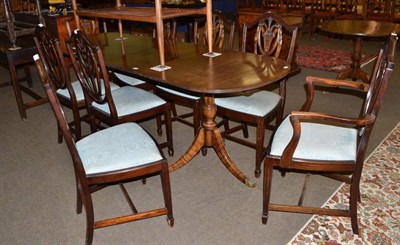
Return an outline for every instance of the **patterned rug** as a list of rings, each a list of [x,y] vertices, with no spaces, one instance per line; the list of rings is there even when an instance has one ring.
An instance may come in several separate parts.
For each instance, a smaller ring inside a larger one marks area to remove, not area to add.
[[[296,62],[299,66],[321,70],[325,71],[340,72],[345,70],[349,68],[351,64],[351,51],[345,51],[334,49],[319,47],[304,45],[300,45],[296,53]],[[361,62],[361,66],[362,66],[372,61],[376,55],[368,54],[362,54]]]
[[[361,201],[358,205],[359,231],[359,235],[353,235],[351,227],[350,218],[344,217],[322,216],[314,215],[304,227],[300,231],[288,244],[327,244],[331,245],[342,244],[400,244],[400,122],[380,145],[367,159],[364,167],[360,186],[361,190]],[[333,208],[347,208],[348,202],[349,185],[343,184],[323,206]]]

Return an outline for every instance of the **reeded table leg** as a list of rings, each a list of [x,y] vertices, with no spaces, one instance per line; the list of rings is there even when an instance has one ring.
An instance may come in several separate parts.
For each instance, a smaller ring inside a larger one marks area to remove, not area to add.
[[[210,95],[206,95],[203,99],[202,111],[203,115],[203,119],[202,126],[199,130],[193,142],[185,154],[169,167],[170,173],[182,167],[188,163],[192,159],[193,159],[202,148],[204,146],[208,147],[212,147],[216,152],[221,161],[230,172],[239,180],[245,184],[249,187],[255,187],[255,183],[254,183],[243,174],[230,157],[227,152],[220,132],[216,125],[215,119],[216,115],[216,106],[214,102],[214,97]]]

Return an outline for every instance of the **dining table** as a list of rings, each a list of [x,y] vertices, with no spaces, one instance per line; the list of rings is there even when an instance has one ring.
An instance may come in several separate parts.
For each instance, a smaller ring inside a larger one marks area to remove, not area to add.
[[[175,42],[166,40],[164,45],[166,65],[168,69],[160,71],[156,69],[159,63],[157,39],[152,38],[135,36],[127,34],[124,40],[118,39],[118,33],[99,33],[90,37],[102,50],[106,65],[108,69],[144,80],[152,84],[199,96],[202,101],[202,123],[192,143],[183,155],[175,162],[170,165],[169,170],[173,172],[189,163],[199,152],[204,147],[213,148],[220,160],[233,176],[249,187],[254,187],[255,183],[243,173],[229,155],[216,122],[217,107],[214,101],[215,96],[254,90],[278,81],[286,77],[290,70],[290,64],[285,60],[268,56],[264,56],[224,49],[214,49],[212,53],[208,53],[208,48],[201,44],[196,45],[192,43]]]
[[[389,37],[391,33],[400,34],[400,24],[393,23],[389,22],[381,22],[369,20],[332,20],[321,23],[317,28],[322,31],[327,33],[347,36],[353,38],[354,40],[352,55],[351,57],[352,61],[350,68],[338,74],[337,79],[343,79],[350,78],[353,80],[360,80],[366,83],[369,83],[369,79],[367,73],[363,71],[361,67],[362,49],[362,45],[365,39],[370,38],[382,38]]]

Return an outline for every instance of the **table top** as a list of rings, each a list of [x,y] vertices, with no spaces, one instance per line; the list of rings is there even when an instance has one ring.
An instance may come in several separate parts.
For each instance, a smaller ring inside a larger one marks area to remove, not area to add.
[[[290,65],[287,61],[267,56],[256,55],[251,53],[244,53],[237,51],[219,49],[214,51],[222,53],[222,55],[212,58],[202,55],[207,52],[207,48],[202,45],[196,45],[189,43],[179,43],[165,42],[165,55],[166,65],[172,68],[161,72],[149,68],[159,65],[158,51],[156,39],[135,36],[126,34],[127,39],[123,41],[115,40],[118,35],[117,33],[103,33],[98,35],[92,36],[92,40],[96,42],[101,46],[106,64],[111,69],[146,80],[150,82],[186,92],[192,92],[202,94],[222,94],[252,90],[275,82],[285,77],[288,73],[290,69]]]
[[[389,36],[393,32],[399,35],[400,31],[400,24],[390,23],[392,22],[381,22],[366,20],[334,20],[325,22],[318,26],[319,29],[326,32],[337,34],[348,35],[362,37],[382,37]]]

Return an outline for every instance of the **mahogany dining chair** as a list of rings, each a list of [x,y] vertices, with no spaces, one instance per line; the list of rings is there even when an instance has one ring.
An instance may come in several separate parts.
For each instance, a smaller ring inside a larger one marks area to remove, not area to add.
[[[264,167],[263,207],[262,222],[266,224],[269,217],[269,211],[273,211],[314,214],[351,217],[351,223],[354,234],[358,234],[357,210],[357,203],[360,199],[360,190],[359,186],[368,142],[375,122],[377,118],[389,80],[392,74],[394,67],[395,50],[397,41],[397,35],[392,33],[390,40],[384,48],[380,50],[375,66],[371,75],[369,84],[359,82],[309,76],[306,78],[307,86],[307,98],[301,110],[291,112],[283,121],[275,131],[269,145]],[[320,174],[350,184],[349,210],[309,207],[302,205],[309,173]],[[311,112],[310,109],[314,100],[315,86],[319,85],[350,90],[356,90],[365,92],[365,98],[360,117],[351,118],[331,114]],[[298,205],[274,204],[270,203],[272,178],[274,166],[280,170],[307,173]]]
[[[94,45],[81,30],[75,30],[67,44],[67,48],[71,58],[74,69],[84,91],[85,99],[88,109],[88,115],[92,133],[97,131],[98,127],[101,122],[111,126],[127,122],[139,122],[162,116],[165,118],[166,135],[166,142],[159,145],[163,148],[168,148],[168,152],[171,156],[174,154],[171,118],[171,108],[169,103],[152,93],[133,86],[126,86],[113,90],[110,89],[109,72],[106,67],[100,46]],[[104,93],[101,92],[101,84],[104,84]]]
[[[218,124],[224,126],[224,131],[221,132],[224,138],[246,146],[256,150],[255,165],[255,176],[259,178],[261,171],[261,163],[266,153],[266,149],[264,145],[265,129],[274,118],[276,121],[275,125],[279,124],[283,117],[283,113],[286,95],[286,80],[301,70],[294,64],[288,76],[279,82],[279,94],[265,89],[254,91],[250,91],[236,96],[216,97],[215,102],[218,108],[217,115],[221,116],[224,120]],[[244,25],[243,32],[242,51],[246,51],[246,43],[250,40],[254,43],[253,52],[256,54],[267,55],[287,60],[292,65],[297,41],[298,27],[288,25],[282,17],[275,13],[268,12],[250,25]],[[247,139],[249,137],[247,124],[256,125],[256,138],[255,143]],[[237,126],[230,127],[229,120],[240,122]],[[243,131],[243,137],[236,136],[234,133],[241,130]],[[248,38],[247,34],[256,29],[254,36]],[[270,126],[271,130],[274,126]]]
[[[85,207],[86,219],[86,244],[92,244],[93,240],[94,229],[155,217],[166,215],[168,224],[172,227],[174,223],[168,163],[160,148],[152,137],[141,127],[137,124],[132,122],[124,123],[94,133],[78,141],[73,138],[59,101],[52,84],[57,83],[49,76],[50,72],[44,65],[39,55],[35,55],[34,59],[45,91],[55,116],[71,155],[76,180],[77,202],[76,210],[79,215]],[[154,175],[160,175],[164,202],[164,207],[139,212],[132,201],[124,185],[125,183],[148,177]],[[99,220],[95,220],[92,193],[114,185],[119,185],[132,213],[121,216]]]

